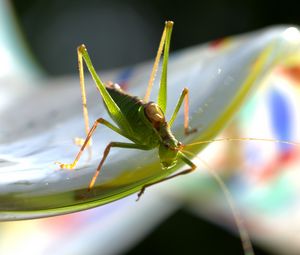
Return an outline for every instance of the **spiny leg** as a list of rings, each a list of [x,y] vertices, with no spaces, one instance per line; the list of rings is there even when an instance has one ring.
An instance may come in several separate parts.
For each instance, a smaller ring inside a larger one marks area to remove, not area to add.
[[[67,169],[72,169],[75,167],[83,152],[90,140],[94,132],[98,125],[102,123],[104,125],[108,127],[118,133],[124,136],[121,130],[110,123],[104,119],[102,118],[98,118],[94,123],[92,127],[88,133],[86,138],[81,147],[74,160],[73,163],[69,164],[59,163],[61,162],[55,162],[55,163],[60,165],[60,168]]]
[[[153,185],[166,181],[178,176],[188,174],[192,172],[196,169],[196,165],[195,167],[190,168],[182,171],[169,177],[167,177],[159,181],[144,185],[138,194],[138,199],[137,197],[136,201],[139,201],[140,198],[143,194],[146,188],[147,188]]]
[[[179,152],[179,156],[186,164],[190,166],[191,167],[187,169],[173,175],[165,178],[161,180],[151,183],[144,185],[140,191],[137,196],[138,196],[136,201],[138,201],[143,194],[146,188],[147,188],[153,185],[169,180],[175,178],[175,177],[183,175],[188,174],[194,171],[197,167],[191,160],[186,157],[183,153]]]
[[[197,129],[195,128],[191,129],[189,126],[189,92],[188,88],[184,88],[176,105],[175,109],[169,122],[169,124],[171,127],[173,123],[177,116],[177,114],[184,100],[184,131],[186,135],[188,135],[197,131]]]
[[[77,50],[78,64],[79,73],[80,85],[82,100],[83,113],[86,136],[88,135],[90,129],[89,124],[89,119],[87,106],[86,91],[85,87],[84,76],[83,59],[82,54],[78,46]],[[78,145],[82,146],[84,143],[84,139],[80,138],[75,138],[75,143]],[[89,157],[91,157],[92,151],[90,147],[90,146],[89,147]],[[92,140],[91,138],[88,144],[89,146],[90,144],[91,145]]]
[[[173,22],[171,21],[167,21],[165,27],[166,25],[166,37],[165,41],[163,58],[162,71],[160,83],[159,92],[158,96],[157,103],[160,107],[164,113],[166,113],[167,101],[167,72],[168,64],[169,52],[171,36],[173,26]]]
[[[137,144],[130,143],[116,142],[110,142],[106,147],[104,151],[103,156],[99,164],[91,181],[88,188],[89,192],[92,189],[98,176],[107,157],[112,147],[126,148],[133,149],[148,150],[150,149],[146,146]]]
[[[148,84],[146,91],[146,93],[144,97],[144,101],[147,102],[149,101],[149,99],[153,85],[153,81],[154,82],[158,67],[161,55],[162,55],[163,47],[165,43],[166,33],[166,25],[165,25],[160,42],[158,49],[153,66]]]
[[[119,107],[109,94],[94,68],[85,45],[81,44],[78,48],[79,55],[82,60],[82,57],[98,89],[107,108],[107,109],[115,123],[119,126],[122,131],[127,134],[127,138],[129,136],[133,136],[134,134],[132,129],[127,119],[122,112]]]

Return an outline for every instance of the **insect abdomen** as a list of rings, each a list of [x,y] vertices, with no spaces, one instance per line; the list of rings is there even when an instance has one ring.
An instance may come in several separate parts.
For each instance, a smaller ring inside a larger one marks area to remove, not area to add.
[[[110,86],[106,88],[112,98],[116,103],[128,121],[137,138],[141,138],[139,140],[143,141],[143,144],[154,143],[158,143],[157,136],[153,129],[148,126],[144,122],[140,117],[139,112],[139,108],[144,105],[141,99],[135,96],[132,96],[124,92],[123,90]],[[147,138],[150,140],[147,142]]]

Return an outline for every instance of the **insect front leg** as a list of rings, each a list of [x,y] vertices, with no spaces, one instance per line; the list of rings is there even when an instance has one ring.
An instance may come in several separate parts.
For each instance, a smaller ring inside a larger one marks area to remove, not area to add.
[[[106,147],[104,151],[103,156],[95,172],[94,176],[93,176],[88,188],[89,192],[92,189],[99,174],[106,159],[109,153],[111,148],[114,147],[125,148],[132,149],[149,150],[150,148],[146,146],[137,144],[130,143],[116,142],[110,142]]]
[[[113,125],[109,122],[102,118],[98,118],[94,123],[92,127],[89,131],[80,149],[73,162],[74,163],[69,164],[59,163],[61,162],[56,162],[56,164],[59,164],[60,168],[67,169],[73,169],[76,165],[80,158],[84,150],[88,144],[94,132],[99,124],[102,124],[108,127],[123,136],[125,136],[121,130]]]
[[[195,128],[191,129],[189,126],[189,92],[188,88],[184,88],[178,101],[176,105],[175,109],[169,122],[170,128],[177,116],[177,114],[179,110],[182,105],[184,99],[184,131],[186,135],[188,135],[197,131],[197,129]]]
[[[145,189],[153,185],[169,180],[174,178],[178,176],[188,174],[194,171],[197,167],[191,160],[186,157],[183,153],[179,152],[179,156],[186,164],[190,166],[191,167],[187,169],[175,174],[158,181],[144,185],[140,191],[137,196],[138,196],[137,200],[135,201],[138,201],[145,191]]]

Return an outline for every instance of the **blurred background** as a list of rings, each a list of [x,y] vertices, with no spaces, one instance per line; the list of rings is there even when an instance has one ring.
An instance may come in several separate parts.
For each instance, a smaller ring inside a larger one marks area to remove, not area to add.
[[[80,43],[85,43],[92,55],[95,66],[100,70],[104,70],[112,68],[135,64],[154,57],[161,34],[163,22],[169,19],[175,21],[172,39],[172,50],[180,49],[230,35],[238,34],[276,24],[300,24],[297,1],[282,1],[275,3],[270,0],[261,1],[255,0],[247,0],[243,1],[235,0],[183,1],[175,0],[171,1],[149,0],[141,1],[133,0],[129,1],[115,0],[90,0],[86,1],[76,0],[29,0],[25,1],[15,0],[10,2],[16,14],[16,18],[20,25],[20,29],[30,50],[37,61],[49,75],[59,75],[77,73],[76,55],[76,48]]]
[[[141,1],[109,0],[105,1],[87,0],[14,0],[8,1],[2,0],[1,8],[9,8],[14,16],[20,37],[24,39],[24,45],[32,64],[40,68],[40,72],[51,77],[56,76],[77,75],[77,66],[76,47],[82,43],[86,44],[97,70],[106,70],[135,64],[154,58],[165,20],[175,20],[171,46],[173,51],[231,35],[245,32],[276,24],[300,24],[299,6],[297,1],[282,1],[278,2],[270,1],[246,0],[242,1],[234,0],[184,1],[174,0],[170,1],[148,0]],[[146,235],[126,247],[123,252],[119,251],[115,254],[191,254],[195,253],[208,254],[242,254],[239,237],[229,231],[198,217],[182,206],[171,211]],[[50,239],[54,227],[64,235],[74,236],[74,232],[82,230],[69,227],[70,233],[63,230],[64,222],[76,225],[68,216],[61,216],[46,220],[36,220],[12,223],[2,223],[0,235],[6,235],[0,246],[8,254],[10,247],[18,245],[13,229],[23,225],[24,232],[18,236],[20,240],[31,230]],[[277,254],[264,249],[259,246],[255,246],[256,254]],[[97,209],[91,210],[85,215],[94,215],[89,220],[97,224]],[[89,216],[77,216],[82,213],[77,213],[72,216],[74,221],[83,220]],[[98,250],[90,253],[87,249],[85,254],[113,254]],[[48,228],[52,224],[52,229],[46,236],[43,226]],[[114,242],[118,243],[124,237],[120,235]],[[75,238],[76,243],[86,239]],[[29,254],[47,254],[38,252]],[[98,231],[94,231],[95,239]],[[35,245],[33,240],[29,244]]]

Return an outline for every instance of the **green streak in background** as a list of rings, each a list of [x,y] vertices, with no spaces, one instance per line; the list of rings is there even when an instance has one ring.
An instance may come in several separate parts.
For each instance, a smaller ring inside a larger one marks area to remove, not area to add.
[[[0,2],[0,49],[1,61],[3,66],[0,65],[0,78],[9,76],[25,79],[32,79],[41,77],[43,74],[43,72],[36,62],[33,56],[30,52],[24,40],[21,32],[16,21],[16,18],[13,12],[10,1],[5,0]]]

